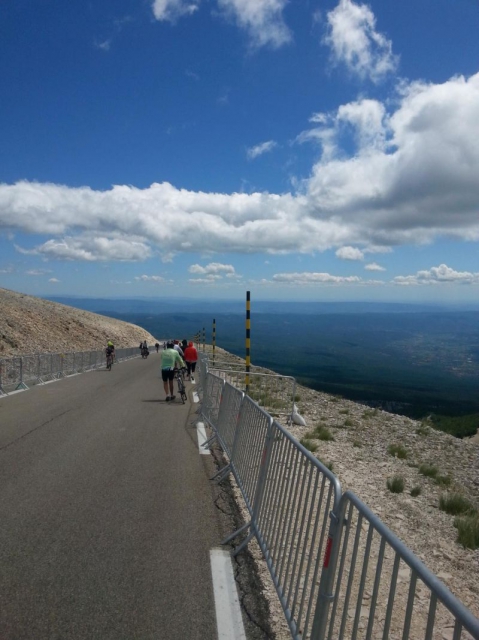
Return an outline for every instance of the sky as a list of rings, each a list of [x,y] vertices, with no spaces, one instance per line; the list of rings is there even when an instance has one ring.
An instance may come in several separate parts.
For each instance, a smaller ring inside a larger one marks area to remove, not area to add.
[[[211,0],[4,0],[0,5],[0,287],[40,296],[242,298],[249,290],[253,300],[378,301],[469,303],[479,300],[479,0],[374,0],[368,3],[350,0]]]

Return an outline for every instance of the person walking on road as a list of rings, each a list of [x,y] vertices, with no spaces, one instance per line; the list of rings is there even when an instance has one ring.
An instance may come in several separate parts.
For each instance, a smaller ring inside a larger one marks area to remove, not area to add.
[[[194,381],[194,376],[196,365],[198,359],[198,355],[197,350],[194,346],[192,341],[190,341],[184,352],[184,358],[187,366],[188,372],[188,378],[192,381]]]
[[[173,394],[173,387],[175,371],[175,366],[185,367],[185,364],[182,358],[174,348],[174,342],[168,341],[166,350],[163,351],[161,355],[161,369],[162,379],[166,396],[166,402],[172,401],[176,398]]]

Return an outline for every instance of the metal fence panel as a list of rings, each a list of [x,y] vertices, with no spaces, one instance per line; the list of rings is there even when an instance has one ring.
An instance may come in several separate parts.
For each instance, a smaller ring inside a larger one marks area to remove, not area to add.
[[[267,411],[274,415],[291,415],[295,396],[296,382],[294,377],[253,371],[249,373],[249,385],[248,396]],[[246,389],[246,375],[243,364],[243,369],[230,369],[210,368],[209,371],[220,377],[233,386],[239,389]]]
[[[261,467],[264,459],[268,433],[273,421],[268,414],[249,398],[245,396],[241,404],[236,436],[234,441],[231,462],[234,475],[241,490],[247,506],[252,515],[255,505]]]
[[[223,386],[222,394],[217,421],[217,430],[220,443],[224,451],[231,461],[236,431],[238,426],[241,406],[244,397],[244,393],[227,383]]]
[[[208,373],[206,377],[206,382],[205,386],[206,390],[202,407],[202,414],[204,418],[217,433],[218,426],[218,418],[222,396],[222,393],[224,385],[224,381],[216,376]]]
[[[255,518],[258,540],[265,557],[287,620],[294,638],[305,638],[309,636],[318,593],[318,586],[328,539],[330,513],[339,503],[341,491],[337,478],[279,424],[275,421],[260,509]]]
[[[445,586],[386,526],[354,493],[347,491],[342,497],[338,515],[340,525],[335,543],[338,549],[334,590],[334,599],[327,623],[325,636],[328,640],[343,639],[376,638],[384,640],[403,639],[443,640],[449,637],[453,640],[479,638],[479,622]]]

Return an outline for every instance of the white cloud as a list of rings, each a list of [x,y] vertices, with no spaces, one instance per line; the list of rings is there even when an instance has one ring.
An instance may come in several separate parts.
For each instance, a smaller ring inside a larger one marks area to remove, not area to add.
[[[345,64],[349,71],[363,79],[368,78],[377,83],[388,74],[396,70],[399,58],[392,53],[392,42],[376,30],[376,20],[374,14],[367,5],[354,3],[350,0],[339,0],[337,7],[327,14],[328,32],[322,41],[331,48],[333,62],[337,64],[341,63]]]
[[[364,253],[357,248],[349,246],[345,246],[338,249],[335,254],[338,258],[345,260],[355,261],[359,261],[364,259]]]
[[[217,281],[222,279],[222,276],[218,275],[211,274],[206,276],[204,277],[206,278],[201,278],[189,279],[190,284],[191,283],[202,284],[211,284],[217,282]]]
[[[95,47],[104,51],[109,51],[111,47],[112,40],[111,38],[101,42],[95,43]]]
[[[400,285],[410,285],[414,286],[421,285],[460,284],[467,285],[479,285],[479,272],[458,272],[444,264],[442,264],[437,267],[432,267],[431,269],[418,271],[415,275],[403,276],[398,276],[394,278],[393,283]]]
[[[370,271],[375,271],[379,272],[386,271],[386,269],[380,265],[374,262],[366,265],[365,265],[364,269]]]
[[[199,2],[191,2],[187,0],[154,0],[152,7],[155,18],[159,21],[163,21],[176,22],[177,19],[183,16],[190,15],[197,11]]]
[[[14,270],[12,266],[7,266],[9,267],[0,268],[0,273],[5,274],[9,274],[14,272]]]
[[[26,275],[35,276],[42,276],[52,272],[48,269],[31,269],[26,271]]]
[[[50,278],[48,281],[52,283],[60,283],[60,279],[59,281],[58,279],[53,277],[54,278]]]
[[[32,249],[28,250],[18,246],[15,247],[20,253],[34,255],[41,255],[46,258],[61,260],[76,260],[92,262],[97,261],[142,261],[151,256],[151,250],[143,241],[130,237],[119,237],[113,238],[85,235],[74,238],[68,236],[61,239],[52,239]]]
[[[363,282],[362,279],[357,276],[335,276],[328,273],[308,272],[303,272],[301,273],[285,273],[275,274],[273,277],[273,281],[279,283],[298,285],[315,284],[358,284]]]
[[[231,265],[227,265],[219,263],[211,263],[203,267],[201,265],[195,264],[190,266],[188,270],[190,273],[202,275],[214,275],[219,278],[223,277],[219,274],[225,274],[228,276],[234,276],[236,275],[234,267]]]
[[[396,245],[430,243],[440,237],[479,242],[479,78],[477,74],[469,78],[455,77],[442,84],[414,83],[402,86],[394,105],[364,100],[341,106],[336,112],[314,120],[314,129],[328,146],[296,194],[195,192],[176,188],[168,183],[154,184],[144,189],[123,185],[104,191],[22,181],[12,185],[0,184],[0,228],[5,234],[17,232],[46,235],[50,239],[32,251],[45,257],[86,260],[142,260],[157,252],[167,261],[178,253],[250,253],[283,254],[295,252],[311,253],[348,246],[360,247],[363,253],[385,253]],[[354,133],[356,145],[349,157],[341,146],[345,126]]]
[[[154,275],[150,276],[146,275],[141,275],[143,276],[138,276],[134,278],[137,281],[146,282],[163,283],[167,281],[161,276]]]
[[[254,146],[247,149],[247,155],[248,159],[254,159],[260,156],[273,150],[277,145],[276,141],[271,140],[259,144]]]
[[[288,0],[217,0],[219,8],[224,11],[226,15],[230,17],[243,29],[248,33],[251,43],[254,47],[270,46],[276,49],[291,41],[292,37],[290,32],[283,19],[283,12]]]

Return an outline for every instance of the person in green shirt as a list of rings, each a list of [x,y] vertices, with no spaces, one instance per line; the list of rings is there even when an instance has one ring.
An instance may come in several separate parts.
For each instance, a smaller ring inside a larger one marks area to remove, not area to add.
[[[185,364],[179,353],[173,348],[175,344],[171,341],[168,341],[166,350],[163,351],[161,355],[161,369],[162,379],[166,396],[166,402],[172,401],[176,398],[173,394],[173,384],[176,364],[179,367],[185,367]]]

